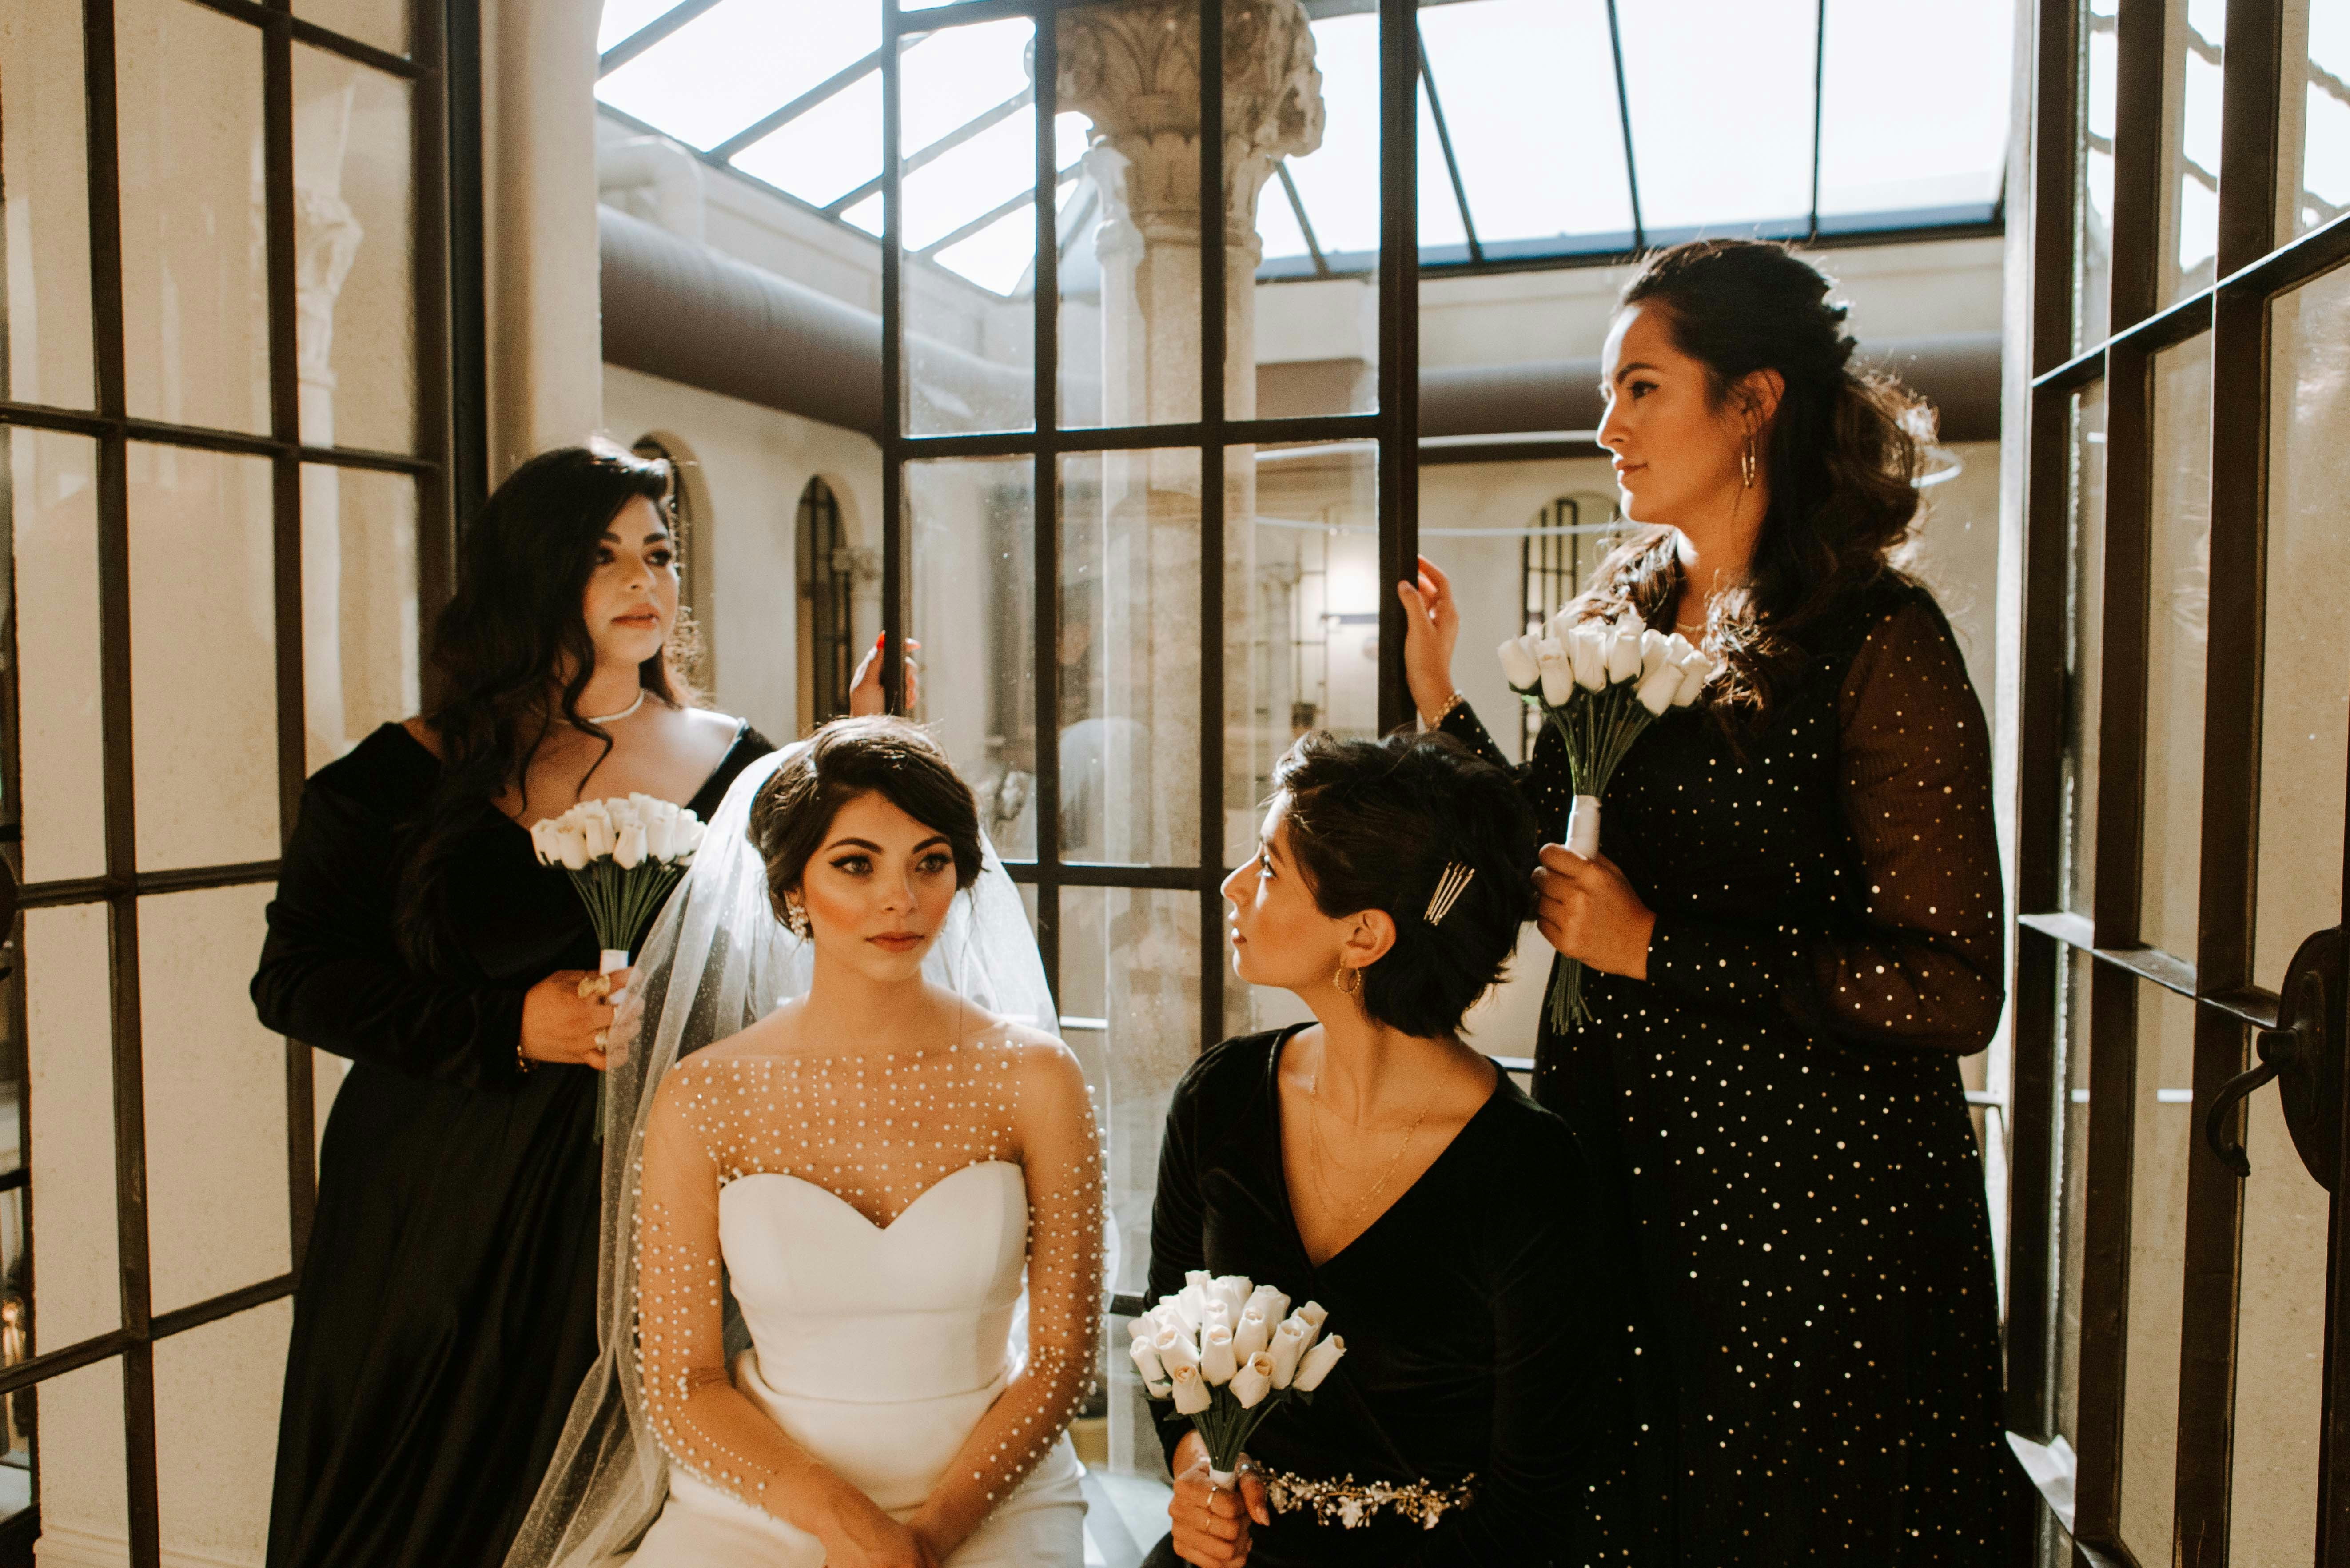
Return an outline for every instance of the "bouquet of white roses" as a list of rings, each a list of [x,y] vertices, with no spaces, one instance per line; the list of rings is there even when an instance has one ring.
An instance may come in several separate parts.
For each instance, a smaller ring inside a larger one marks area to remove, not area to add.
[[[687,868],[705,830],[694,812],[638,792],[627,796],[580,802],[557,817],[539,820],[529,830],[540,863],[565,869],[586,906],[600,948],[599,977],[629,968],[632,950]],[[597,1137],[602,1137],[606,1097],[599,1079]],[[583,982],[582,995],[597,981]]]
[[[1289,1311],[1289,1298],[1270,1284],[1253,1285],[1246,1277],[1190,1271],[1182,1292],[1163,1297],[1156,1307],[1131,1321],[1130,1355],[1150,1398],[1173,1402],[1168,1420],[1189,1418],[1207,1447],[1212,1486],[1230,1490],[1248,1438],[1266,1416],[1292,1397],[1307,1402],[1346,1351],[1341,1335],[1320,1336],[1327,1312],[1315,1302]]]
[[[1508,682],[1526,701],[1536,704],[1565,745],[1575,794],[1564,836],[1566,848],[1587,860],[1598,854],[1600,797],[1634,740],[1668,708],[1691,705],[1712,674],[1712,660],[1677,632],[1668,636],[1646,627],[1629,613],[1612,622],[1592,618],[1572,621],[1564,608],[1541,631],[1505,640],[1497,650]],[[1553,1028],[1560,1030],[1590,1018],[1582,998],[1582,964],[1569,958],[1562,962],[1550,996]]]

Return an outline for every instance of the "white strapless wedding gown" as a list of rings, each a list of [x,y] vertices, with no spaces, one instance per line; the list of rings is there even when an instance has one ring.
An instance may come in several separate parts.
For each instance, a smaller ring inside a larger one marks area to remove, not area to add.
[[[1020,1165],[987,1159],[941,1179],[883,1229],[827,1189],[788,1174],[744,1174],[718,1194],[723,1257],[754,1344],[733,1363],[733,1383],[791,1438],[902,1521],[931,1493],[963,1440],[1006,1385],[1009,1330],[1019,1301],[1028,1242],[1028,1196]],[[667,1504],[629,1562],[632,1568],[821,1568],[827,1554],[818,1539],[671,1466]],[[1084,1559],[1080,1467],[1066,1433],[1029,1477],[948,1560],[951,1568],[1080,1568]]]

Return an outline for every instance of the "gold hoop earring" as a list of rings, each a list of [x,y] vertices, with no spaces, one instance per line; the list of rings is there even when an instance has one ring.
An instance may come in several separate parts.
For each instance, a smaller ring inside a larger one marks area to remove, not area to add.
[[[1361,971],[1341,963],[1336,969],[1334,978],[1334,984],[1343,993],[1352,996],[1360,993],[1363,982]]]
[[[1742,488],[1751,489],[1755,485],[1759,466],[1754,437],[1750,433],[1746,438],[1741,452],[1740,464]]]

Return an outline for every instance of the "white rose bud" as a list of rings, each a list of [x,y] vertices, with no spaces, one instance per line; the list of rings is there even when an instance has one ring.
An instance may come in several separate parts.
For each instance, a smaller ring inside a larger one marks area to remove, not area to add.
[[[1644,628],[1640,633],[1641,661],[1639,679],[1645,681],[1670,661],[1670,640],[1666,635],[1650,628]]]
[[[1550,618],[1544,628],[1541,635],[1565,641],[1571,633],[1576,622],[1574,617],[1573,607],[1569,605],[1561,607]]]
[[[1638,675],[1641,668],[1642,651],[1638,631],[1627,623],[1617,622],[1607,634],[1607,673],[1610,683],[1631,680]]]
[[[673,815],[654,814],[646,817],[644,828],[648,856],[655,860],[667,861],[673,857],[676,823]]]
[[[614,847],[612,826],[608,818],[600,812],[582,809],[579,825],[590,859],[609,855]]]
[[[1147,1313],[1128,1319],[1129,1335],[1130,1341],[1147,1341],[1154,1337],[1157,1331],[1156,1324],[1151,1314]]]
[[[560,848],[558,834],[555,823],[550,819],[543,818],[534,824],[529,830],[535,854],[541,863],[551,866],[560,863]]]
[[[578,824],[561,824],[556,830],[561,861],[567,868],[574,871],[585,869],[592,857],[587,833]]]
[[[1220,1324],[1211,1323],[1202,1333],[1200,1368],[1201,1374],[1211,1385],[1228,1384],[1237,1370],[1238,1361],[1233,1349],[1233,1338],[1230,1329]]]
[[[1293,1316],[1281,1324],[1274,1332],[1266,1353],[1272,1364],[1274,1386],[1289,1387],[1298,1365],[1313,1336],[1313,1332],[1300,1320]]]
[[[1318,1336],[1327,1318],[1327,1310],[1315,1302],[1310,1300],[1292,1313],[1292,1316],[1301,1320],[1313,1334]]]
[[[1211,1390],[1196,1366],[1187,1366],[1172,1370],[1170,1380],[1174,1406],[1179,1413],[1189,1416],[1201,1413],[1208,1409],[1211,1402]]]
[[[1189,1335],[1170,1331],[1159,1334],[1153,1342],[1153,1348],[1166,1374],[1171,1377],[1179,1366],[1198,1367],[1200,1356],[1196,1344]]]
[[[1302,1360],[1294,1379],[1294,1386],[1301,1391],[1311,1392],[1319,1386],[1346,1351],[1342,1335],[1333,1334],[1310,1349]]]
[[[1238,1318],[1253,1289],[1252,1282],[1245,1276],[1233,1274],[1222,1276],[1215,1281],[1216,1295],[1225,1302],[1234,1321]]]
[[[1272,1362],[1269,1355],[1261,1353],[1252,1357],[1237,1372],[1231,1386],[1233,1396],[1243,1409],[1253,1408],[1263,1400],[1272,1389]]]
[[[1219,1297],[1213,1297],[1207,1302],[1203,1310],[1201,1331],[1203,1335],[1211,1328],[1221,1327],[1229,1333],[1235,1325],[1229,1305]]]
[[[1528,637],[1508,639],[1499,645],[1497,651],[1507,682],[1513,691],[1531,691],[1541,676],[1533,646],[1535,639]]]
[[[1684,679],[1680,669],[1665,663],[1654,672],[1640,678],[1635,692],[1637,699],[1652,716],[1661,714],[1677,698]]]
[[[1575,688],[1575,672],[1566,646],[1555,639],[1544,639],[1537,646],[1537,663],[1541,677],[1541,689],[1544,701],[1553,706],[1562,705],[1570,698]]]
[[[1587,690],[1596,691],[1607,684],[1606,632],[1598,623],[1586,622],[1576,626],[1567,643],[1577,683]]]
[[[1233,1351],[1236,1358],[1244,1363],[1252,1356],[1266,1349],[1269,1344],[1274,1324],[1266,1318],[1263,1306],[1253,1301],[1244,1309],[1232,1334]]]
[[[1252,1294],[1249,1303],[1262,1309],[1269,1326],[1275,1325],[1287,1315],[1291,1300],[1271,1284],[1259,1284]]]
[[[1679,664],[1680,684],[1672,700],[1672,706],[1684,707],[1692,705],[1712,676],[1711,659],[1700,650],[1692,649],[1690,656]]]
[[[1679,631],[1674,631],[1667,639],[1668,656],[1670,661],[1679,666],[1698,650]]]
[[[1138,1339],[1130,1344],[1129,1355],[1147,1387],[1152,1390],[1154,1397],[1165,1397],[1157,1390],[1168,1382],[1167,1372],[1151,1344]]]
[[[678,859],[690,858],[702,842],[706,826],[690,813],[682,813],[674,846]]]
[[[645,828],[640,822],[629,821],[619,827],[614,851],[614,859],[624,869],[633,868],[646,858],[647,843]]]

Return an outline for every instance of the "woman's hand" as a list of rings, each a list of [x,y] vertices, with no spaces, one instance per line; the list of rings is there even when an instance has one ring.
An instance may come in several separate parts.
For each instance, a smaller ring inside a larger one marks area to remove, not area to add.
[[[1459,608],[1446,575],[1425,556],[1418,557],[1417,583],[1400,582],[1396,587],[1406,611],[1405,668],[1409,688],[1423,721],[1431,723],[1456,694],[1450,669],[1460,629]]]
[[[602,1071],[607,1065],[607,1046],[631,970],[600,975],[578,969],[554,971],[527,991],[524,1001],[520,1037],[521,1054],[529,1060],[585,1064]]]
[[[1251,1522],[1269,1526],[1272,1521],[1265,1490],[1252,1460],[1243,1453],[1238,1467],[1238,1492],[1214,1488],[1210,1480],[1211,1466],[1204,1443],[1194,1430],[1186,1434],[1174,1455],[1174,1492],[1170,1506],[1173,1550],[1181,1560],[1206,1568],[1239,1568],[1247,1562],[1251,1544]]]
[[[886,632],[863,657],[853,675],[848,709],[852,716],[881,715],[887,709],[882,683],[880,655]],[[918,639],[907,639],[903,674],[902,711],[914,712],[919,701],[919,667],[913,656],[921,646]]]
[[[828,1520],[816,1532],[826,1547],[826,1568],[940,1568],[942,1558],[914,1528],[893,1520],[857,1489],[841,1482],[828,1501]]]
[[[1587,861],[1559,844],[1544,845],[1534,877],[1539,898],[1537,920],[1542,934],[1558,952],[1602,971],[1639,980],[1647,979],[1648,951],[1656,919],[1615,865],[1603,856]]]

